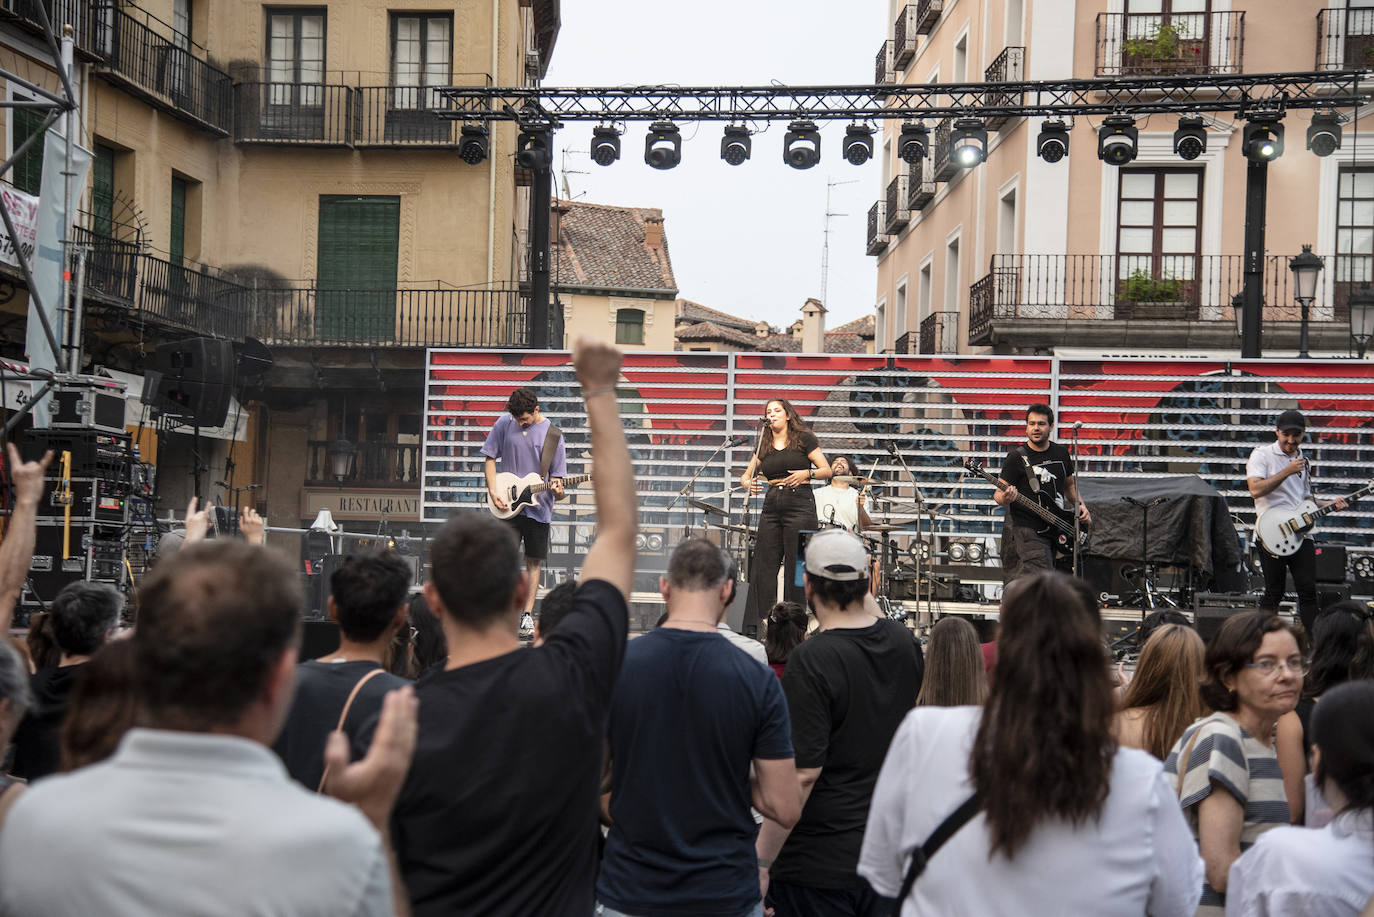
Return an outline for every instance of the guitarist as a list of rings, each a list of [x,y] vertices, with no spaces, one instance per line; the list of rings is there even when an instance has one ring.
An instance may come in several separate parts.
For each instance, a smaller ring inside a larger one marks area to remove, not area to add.
[[[1345,499],[1321,500],[1313,497],[1308,461],[1300,452],[1308,421],[1300,411],[1290,409],[1282,412],[1276,421],[1276,441],[1253,449],[1247,464],[1247,485],[1254,500],[1257,517],[1273,507],[1295,508],[1309,498],[1322,506],[1335,504],[1338,510],[1346,508]],[[1316,553],[1312,538],[1304,538],[1298,550],[1289,556],[1274,556],[1263,550],[1258,553],[1266,587],[1260,607],[1276,611],[1285,594],[1287,573],[1291,570],[1298,599],[1299,616],[1308,635],[1320,610],[1316,584]]]
[[[1026,410],[1026,442],[1012,450],[1006,458],[1000,476],[1010,486],[994,491],[994,502],[1009,508],[1004,522],[1000,548],[1004,585],[1025,574],[1055,568],[1055,551],[1051,537],[1040,533],[1046,524],[1027,509],[1013,505],[1019,493],[1059,513],[1068,512],[1068,505],[1076,506],[1079,518],[1085,527],[1091,523],[1090,513],[1079,497],[1074,476],[1075,470],[1072,458],[1066,447],[1050,440],[1054,422],[1054,412],[1047,404],[1035,403]]]
[[[485,458],[484,467],[485,480],[493,502],[501,510],[509,508],[497,494],[496,475],[498,471],[522,476],[537,472],[549,482],[549,489],[538,495],[534,502],[506,521],[513,527],[524,548],[526,578],[528,589],[524,613],[531,614],[536,599],[542,562],[547,557],[553,502],[563,496],[562,480],[566,475],[565,446],[561,435],[541,413],[537,395],[530,387],[520,387],[509,396],[504,413],[494,423],[480,451]],[[551,461],[544,462],[545,449],[551,451]]]

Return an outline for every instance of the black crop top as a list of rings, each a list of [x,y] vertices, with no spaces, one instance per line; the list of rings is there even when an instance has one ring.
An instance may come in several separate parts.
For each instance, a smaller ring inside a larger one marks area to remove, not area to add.
[[[785,477],[793,471],[809,469],[812,465],[808,454],[820,446],[817,437],[811,432],[800,433],[798,444],[782,450],[774,450],[766,457],[760,460],[758,474],[770,480],[778,480]],[[766,431],[765,436],[772,435]]]

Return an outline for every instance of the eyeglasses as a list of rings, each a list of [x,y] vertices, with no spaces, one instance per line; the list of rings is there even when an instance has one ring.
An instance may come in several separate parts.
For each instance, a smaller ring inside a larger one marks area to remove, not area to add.
[[[1245,667],[1255,669],[1262,675],[1266,677],[1274,677],[1282,667],[1287,669],[1301,676],[1307,675],[1311,668],[1309,663],[1300,656],[1295,656],[1283,661],[1270,658],[1266,658],[1256,662],[1245,663]]]

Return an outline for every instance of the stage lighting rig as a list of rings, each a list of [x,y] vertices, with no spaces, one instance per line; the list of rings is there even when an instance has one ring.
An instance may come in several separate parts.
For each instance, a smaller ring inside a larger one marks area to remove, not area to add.
[[[549,168],[552,161],[550,146],[551,134],[548,130],[527,130],[521,132],[517,140],[516,164],[522,168],[536,171]]]
[[[790,123],[784,138],[783,160],[790,166],[796,169],[810,169],[820,161],[820,152],[821,136],[814,122],[807,120],[798,120]]]
[[[1138,132],[1131,117],[1124,115],[1113,115],[1106,118],[1099,130],[1098,157],[1104,162],[1110,165],[1121,166],[1135,160],[1137,153]]]
[[[483,125],[462,125],[458,154],[463,161],[471,165],[477,165],[486,159],[489,153],[489,130]]]
[[[854,165],[862,165],[872,157],[874,145],[873,136],[875,132],[872,127],[858,123],[853,123],[847,127],[842,149],[842,153],[845,160]]]
[[[620,131],[613,126],[603,125],[594,127],[591,141],[590,154],[593,161],[600,166],[608,166],[620,159],[621,149]]]
[[[1342,147],[1341,118],[1334,112],[1314,112],[1306,137],[1306,147],[1319,157],[1327,157]]]
[[[1192,161],[1197,159],[1206,151],[1207,137],[1203,118],[1196,116],[1186,116],[1180,118],[1173,139],[1173,152],[1185,161]]]
[[[671,169],[681,162],[681,134],[676,125],[669,121],[656,121],[651,124],[645,142],[644,160],[650,167],[661,170]]]
[[[1281,156],[1284,148],[1284,127],[1278,114],[1252,116],[1243,129],[1242,150],[1245,156],[1253,162],[1269,162]]]
[[[901,127],[898,142],[898,154],[900,159],[909,164],[915,164],[926,157],[929,144],[929,132],[925,125],[919,122],[904,122]]]
[[[985,161],[987,150],[987,131],[982,121],[974,118],[963,118],[955,121],[951,129],[949,157],[961,168],[972,168]]]
[[[1041,128],[1037,141],[1037,154],[1048,163],[1056,163],[1062,160],[1069,152],[1069,128],[1063,120],[1051,120],[1044,123]]]
[[[749,130],[745,127],[736,125],[729,125],[724,128],[724,135],[721,142],[720,156],[728,165],[737,166],[751,158],[751,139]]]

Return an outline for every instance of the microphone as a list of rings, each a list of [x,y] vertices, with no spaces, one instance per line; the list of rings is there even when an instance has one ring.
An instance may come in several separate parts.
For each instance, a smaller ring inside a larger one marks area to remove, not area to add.
[[[893,456],[896,456],[897,450],[895,444],[889,441],[885,444],[885,448],[888,453]]]
[[[1083,425],[1083,422],[1081,420],[1073,422],[1073,429],[1076,430],[1080,429]]]
[[[724,448],[734,448],[742,445],[747,442],[747,437],[743,436],[735,436],[727,439],[723,447]]]

